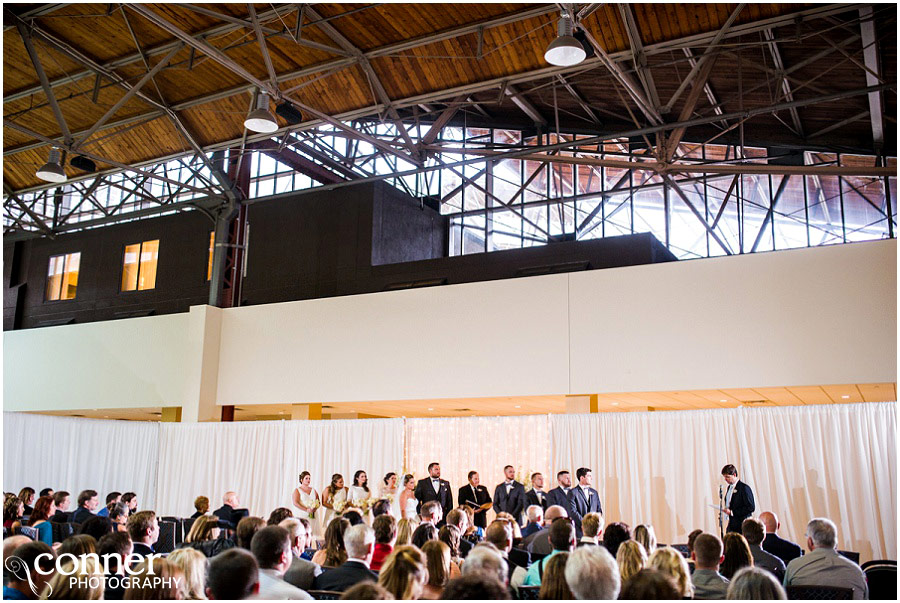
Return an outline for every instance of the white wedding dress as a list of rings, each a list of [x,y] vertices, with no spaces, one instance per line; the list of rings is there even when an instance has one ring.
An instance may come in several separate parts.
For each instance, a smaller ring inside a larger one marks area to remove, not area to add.
[[[405,509],[403,514],[408,518],[412,519],[418,517],[417,506],[418,508],[418,502],[416,498],[411,496],[406,501]]]
[[[308,519],[312,528],[312,533],[316,536],[321,536],[323,531],[316,521],[316,516],[318,509],[310,512],[297,508],[296,513],[297,517]],[[311,508],[318,503],[319,499],[318,494],[315,489],[311,489],[309,494],[305,493],[299,486],[296,490],[299,496],[301,504],[308,508]]]
[[[399,494],[399,488],[390,489],[385,486],[381,490],[380,498],[389,500],[391,504],[391,515],[395,517],[398,521],[402,518],[402,514],[398,498]]]
[[[363,510],[363,503],[371,498],[371,494],[363,488],[359,486],[350,486],[349,489],[348,499],[351,505],[360,509]],[[371,515],[369,509],[364,509],[363,518],[366,524],[371,524]]]

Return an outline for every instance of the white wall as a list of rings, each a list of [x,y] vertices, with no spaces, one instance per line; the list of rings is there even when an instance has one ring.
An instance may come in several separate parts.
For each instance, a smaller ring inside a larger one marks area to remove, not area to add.
[[[187,338],[189,313],[3,332],[3,406],[6,411],[86,409],[93,408],[134,408],[182,405],[188,364]]]

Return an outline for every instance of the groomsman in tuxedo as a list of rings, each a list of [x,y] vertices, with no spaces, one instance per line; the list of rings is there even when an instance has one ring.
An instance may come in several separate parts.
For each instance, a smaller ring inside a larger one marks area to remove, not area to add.
[[[546,494],[543,490],[543,476],[539,473],[534,473],[531,477],[532,489],[526,493],[526,499],[527,505],[535,505],[540,506],[545,512],[549,505],[547,492]]]
[[[445,519],[447,515],[453,507],[453,501],[450,483],[446,480],[439,479],[441,472],[439,463],[433,462],[428,465],[429,477],[418,480],[414,493],[414,495],[418,502],[417,512],[420,512],[423,504],[433,500],[438,502],[441,506],[443,510],[443,517],[436,527],[442,527],[445,523]]]
[[[558,486],[547,493],[548,502],[548,506],[560,506],[566,509],[568,508],[568,494],[571,488],[571,477],[568,471],[559,471],[557,475]]]
[[[578,485],[570,490],[568,494],[568,503],[569,517],[575,521],[575,526],[578,538],[580,539],[582,535],[581,523],[583,518],[587,513],[594,512],[602,514],[602,507],[600,501],[598,492],[591,487],[592,475],[592,471],[588,468],[581,467],[576,472],[576,477],[578,480]]]
[[[494,509],[497,513],[506,512],[510,514],[518,524],[520,521],[520,515],[524,511],[526,504],[525,490],[523,485],[515,480],[515,470],[513,466],[507,464],[504,468],[505,481],[497,485],[494,496]]]
[[[487,526],[486,518],[487,512],[492,506],[492,499],[486,487],[480,484],[480,479],[479,474],[475,471],[468,472],[468,484],[460,488],[458,492],[458,504],[468,506],[474,510],[474,525],[483,529]]]
[[[732,464],[728,464],[723,467],[721,474],[728,485],[724,498],[725,507],[724,512],[728,517],[727,532],[741,533],[743,520],[750,517],[755,510],[755,502],[753,492],[749,485],[739,480],[737,468]]]

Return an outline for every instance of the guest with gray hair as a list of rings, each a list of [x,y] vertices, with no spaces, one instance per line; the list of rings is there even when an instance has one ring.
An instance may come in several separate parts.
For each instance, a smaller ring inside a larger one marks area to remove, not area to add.
[[[366,581],[376,582],[379,576],[370,570],[370,566],[375,546],[375,535],[373,530],[365,524],[358,524],[347,529],[344,534],[343,539],[344,546],[347,552],[348,558],[343,564],[336,568],[325,572],[315,578],[314,585],[314,590],[322,590],[342,592],[361,582]]]
[[[726,599],[733,600],[786,600],[787,596],[784,589],[771,572],[759,567],[752,566],[741,569],[735,574],[729,584]]]
[[[497,548],[492,544],[484,542],[475,546],[465,559],[462,568],[463,577],[474,573],[483,573],[495,578],[505,585],[508,583],[508,565]]]
[[[565,569],[565,579],[573,595],[579,600],[591,600],[595,599],[614,600],[618,598],[620,587],[620,576],[617,562],[605,548],[600,546],[587,546],[578,548],[569,554]]]
[[[868,599],[868,590],[865,575],[857,564],[837,553],[837,537],[835,524],[827,518],[814,518],[808,523],[806,531],[808,554],[793,560],[787,565],[784,581],[784,587],[805,585],[814,586],[833,586],[853,589],[853,599]]]
[[[542,507],[538,505],[531,505],[527,507],[525,512],[527,520],[526,526],[521,530],[523,539],[526,538],[532,534],[539,531],[543,528],[543,521],[544,511]]]
[[[319,565],[306,560],[301,557],[308,543],[308,529],[298,518],[287,518],[280,522],[279,526],[287,530],[290,538],[292,557],[291,565],[285,572],[283,579],[290,584],[303,590],[311,590],[315,577],[323,572]]]

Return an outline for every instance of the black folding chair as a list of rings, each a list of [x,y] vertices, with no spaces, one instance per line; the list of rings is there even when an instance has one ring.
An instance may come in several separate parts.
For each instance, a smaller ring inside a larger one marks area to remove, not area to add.
[[[848,600],[853,599],[853,590],[850,588],[827,586],[788,586],[786,589],[789,600]]]
[[[316,600],[339,600],[343,594],[342,592],[333,591],[317,590],[311,590],[307,593],[311,596]]]
[[[540,592],[540,586],[523,586],[518,586],[518,600],[538,600]]]
[[[175,550],[175,539],[176,525],[174,522],[164,521],[159,521],[159,537],[156,544],[154,546],[154,552],[161,554],[168,554]]]
[[[847,551],[838,550],[839,554],[859,565],[860,556],[859,552]]]
[[[897,569],[896,560],[892,564],[888,563],[880,564],[866,564],[864,571],[868,583],[869,593],[869,599],[876,600],[897,600]]]

